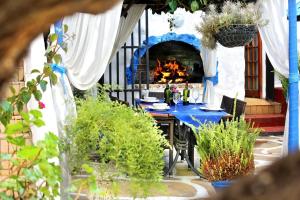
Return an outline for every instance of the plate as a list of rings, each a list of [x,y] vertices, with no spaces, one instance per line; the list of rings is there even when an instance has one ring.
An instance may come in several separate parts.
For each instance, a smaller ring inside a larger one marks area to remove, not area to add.
[[[139,99],[143,102],[152,103],[156,103],[161,101],[158,99]]]
[[[170,107],[169,106],[162,108],[155,108],[152,106],[148,106],[149,109],[157,111],[165,111],[170,109]]]
[[[201,106],[200,108],[201,110],[212,111],[222,111],[225,110],[219,107],[211,107]]]

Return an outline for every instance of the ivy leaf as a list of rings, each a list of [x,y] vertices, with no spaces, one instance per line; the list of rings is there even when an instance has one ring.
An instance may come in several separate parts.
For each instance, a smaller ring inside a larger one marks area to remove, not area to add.
[[[68,51],[67,43],[65,42],[64,41],[61,45],[62,49],[66,52]]]
[[[53,58],[56,64],[60,64],[62,62],[62,58],[60,54],[55,54]]]
[[[37,69],[33,69],[31,72],[31,74],[35,73],[39,73],[41,72]]]
[[[40,111],[36,110],[30,110],[30,114],[35,118],[38,119],[42,117],[42,113]]]
[[[5,100],[6,101],[2,101],[1,104],[1,108],[6,112],[13,112],[13,108],[11,103]]]
[[[17,133],[19,133],[25,130],[25,127],[23,123],[21,122],[16,122],[18,123],[10,124],[9,124],[6,126],[5,133],[9,135]]]
[[[50,35],[50,40],[51,42],[55,42],[58,38],[58,35],[55,33],[54,33]]]
[[[15,94],[14,96],[12,96],[8,98],[7,97],[7,101],[11,102],[11,103],[15,102],[15,101],[17,97]]]
[[[47,85],[48,82],[44,80],[41,80],[39,84],[40,84],[40,87],[44,93],[46,91]]]
[[[24,146],[25,144],[25,140],[24,136],[19,136],[15,137],[7,136],[6,138],[8,143],[18,146]]]
[[[57,83],[57,77],[55,73],[51,73],[50,78],[50,80],[53,86],[54,85]]]
[[[168,0],[168,4],[172,12],[174,12],[177,8],[177,0]]]
[[[40,90],[37,90],[33,92],[33,94],[36,100],[39,101],[42,99],[42,94]]]
[[[20,114],[25,121],[29,122],[30,118],[28,113],[26,112],[21,112]]]
[[[193,0],[191,4],[191,8],[192,12],[194,12],[198,10],[199,10],[199,3],[195,0]],[[205,3],[205,5],[206,5],[206,4]]]
[[[38,75],[36,78],[37,82],[40,82],[41,81],[42,75]]]
[[[32,79],[30,82],[29,80],[26,84],[27,87],[31,89],[35,86],[34,82]],[[39,76],[41,75],[37,76],[37,79]]]
[[[38,154],[41,150],[40,148],[33,146],[26,146],[24,147],[17,152],[17,156],[22,159],[33,161],[37,156]]]
[[[27,179],[28,179],[33,182],[39,181],[38,180],[40,175],[37,173],[36,172],[34,169],[25,169],[21,172],[23,172]]]
[[[49,65],[45,65],[43,69],[43,74],[44,72],[45,77],[47,77],[51,75],[52,71],[51,67]]]
[[[35,119],[37,120],[33,120],[33,124],[38,127],[41,127],[45,125],[45,122],[44,121],[40,119]]]
[[[23,110],[24,104],[22,101],[17,101],[16,103],[17,109],[19,113]]]
[[[31,98],[31,94],[27,91],[22,91],[24,92],[20,93],[20,96],[22,100],[25,104],[27,104]]]
[[[67,33],[68,31],[68,25],[64,24],[64,33]]]

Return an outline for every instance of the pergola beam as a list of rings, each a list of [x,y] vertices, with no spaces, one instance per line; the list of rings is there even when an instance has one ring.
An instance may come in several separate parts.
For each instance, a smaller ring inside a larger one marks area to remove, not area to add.
[[[11,79],[19,62],[26,54],[26,50],[29,46],[31,41],[39,34],[50,28],[48,27],[58,19],[76,12],[87,12],[95,14],[98,13],[102,13],[109,9],[120,0],[65,0],[64,1],[58,0],[44,0],[40,1],[34,0],[2,0],[0,6],[1,13],[0,18],[0,87],[0,91],[6,83]],[[3,92],[1,92],[0,97],[3,96]]]

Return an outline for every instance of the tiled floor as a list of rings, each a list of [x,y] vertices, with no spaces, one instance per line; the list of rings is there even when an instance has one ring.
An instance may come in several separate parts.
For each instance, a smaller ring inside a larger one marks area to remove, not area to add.
[[[209,181],[201,179],[195,175],[192,171],[188,170],[186,162],[178,162],[174,171],[174,176],[165,178],[162,184],[165,186],[165,190],[161,191],[153,191],[151,195],[146,199],[157,200],[168,200],[199,199],[206,199],[215,194],[214,190]],[[260,171],[260,170],[269,165],[274,161],[280,158],[281,154],[282,144],[282,136],[265,136],[263,137],[259,137],[255,146],[255,160],[256,172]],[[128,193],[128,188],[125,183],[121,188],[120,195],[119,199],[132,199]],[[199,158],[196,153],[195,162],[196,167],[200,166],[199,165]],[[167,155],[167,151],[165,159],[168,160]]]

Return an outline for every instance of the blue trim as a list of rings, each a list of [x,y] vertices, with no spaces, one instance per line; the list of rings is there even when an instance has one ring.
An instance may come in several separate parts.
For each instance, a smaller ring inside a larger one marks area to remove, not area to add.
[[[203,97],[205,97],[207,85],[207,81],[209,81],[213,82],[213,84],[214,86],[218,84],[218,66],[219,62],[217,60],[216,69],[216,75],[212,77],[210,77],[204,76],[203,79],[204,88],[203,91]]]
[[[291,153],[297,152],[299,148],[299,111],[298,106],[299,102],[298,95],[299,95],[298,80],[299,75],[298,68],[298,64],[297,41],[297,33],[296,4],[296,0],[289,0],[288,2],[289,30],[289,90],[289,125],[288,148],[288,152]]]
[[[61,75],[66,74],[67,70],[66,68],[57,64],[53,63],[52,62],[51,67],[54,72],[57,72],[61,74]]]
[[[178,34],[174,33],[170,32],[172,33],[168,33],[161,36],[152,36],[148,38],[148,43],[147,45],[147,40],[144,41],[142,46],[134,52],[132,60],[133,68],[133,72],[131,65],[126,68],[126,73],[128,85],[134,83],[135,76],[139,62],[139,58],[143,56],[144,56],[148,49],[149,49],[153,46],[159,43],[171,41],[177,41],[186,43],[192,45],[196,50],[200,51],[201,49],[201,43],[199,39],[194,35],[190,34]]]
[[[59,45],[62,45],[63,41],[63,28],[62,24],[63,20],[61,19],[57,21],[54,23],[54,26],[55,32],[58,36],[58,37],[57,41]]]
[[[51,66],[52,70],[55,72],[59,73],[61,75],[60,78],[63,88],[64,92],[64,95],[68,94],[67,93],[67,87],[63,76],[66,75],[67,69],[64,67],[54,63],[52,63]]]

